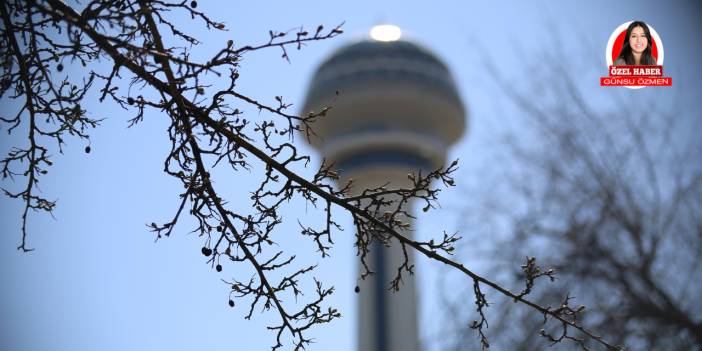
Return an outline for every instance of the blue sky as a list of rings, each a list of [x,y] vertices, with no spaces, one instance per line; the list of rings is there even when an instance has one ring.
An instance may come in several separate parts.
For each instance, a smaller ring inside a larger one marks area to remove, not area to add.
[[[37,250],[27,255],[15,250],[20,236],[20,203],[0,197],[0,349],[13,350],[265,350],[273,343],[273,335],[265,330],[266,316],[256,315],[251,322],[243,320],[244,309],[227,307],[228,287],[220,281],[244,272],[234,271],[214,272],[199,251],[204,240],[188,233],[187,221],[172,237],[156,243],[144,224],[167,220],[176,210],[179,185],[162,173],[162,163],[168,149],[165,118],[152,111],[138,127],[126,129],[129,115],[112,105],[87,102],[83,106],[97,117],[108,117],[92,135],[92,153],[83,153],[84,143],[71,140],[40,185],[46,197],[59,200],[54,218],[34,214],[29,219],[30,245]],[[406,36],[423,44],[447,62],[454,75],[470,114],[470,131],[450,154],[463,160],[458,182],[479,183],[481,166],[490,161],[496,141],[503,133],[521,129],[513,120],[514,112],[486,72],[484,62],[490,61],[519,86],[529,85],[529,74],[522,63],[539,59],[549,49],[571,54],[574,63],[601,67],[601,72],[584,71],[579,85],[599,100],[615,94],[669,100],[691,106],[686,117],[699,120],[700,112],[694,103],[700,95],[702,76],[698,40],[693,40],[702,28],[700,5],[695,2],[546,2],[484,2],[452,1],[438,2],[374,1],[333,2],[215,1],[201,0],[198,6],[226,24],[228,33],[210,34],[193,27],[192,31],[204,41],[201,49],[208,53],[232,38],[236,46],[267,41],[268,30],[288,30],[302,25],[311,30],[321,23],[328,27],[344,22],[345,34],[334,39],[310,44],[301,51],[291,50],[291,64],[281,59],[277,49],[246,55],[241,67],[240,92],[272,103],[277,94],[300,106],[314,68],[337,47],[365,35],[372,25],[385,22],[401,26]],[[640,18],[656,28],[666,50],[665,74],[673,77],[673,88],[648,88],[638,91],[599,87],[598,75],[605,75],[604,50],[611,31],[621,23]],[[310,350],[355,350],[355,261],[350,217],[339,216],[347,231],[336,234],[332,258],[322,261],[317,276],[338,289],[332,301],[345,318],[313,332],[317,342]],[[438,314],[435,279],[438,267],[421,259],[418,266],[422,313],[420,323],[423,339],[431,346]],[[419,218],[418,237],[429,237],[435,228],[470,230],[456,227],[458,210],[464,198],[459,187],[443,193],[444,209]],[[233,204],[255,183],[255,174],[220,175],[218,182]],[[302,206],[290,208],[282,235],[297,234],[297,217],[314,218],[315,212]],[[4,154],[14,142],[24,142],[22,136],[7,136],[3,130],[0,149]],[[255,119],[258,111],[242,104],[243,110]],[[78,67],[67,67],[66,73],[78,72]],[[314,154],[313,170],[320,159]],[[3,99],[2,113],[9,111]],[[485,264],[467,258],[466,263]],[[293,243],[283,237],[281,245]]]

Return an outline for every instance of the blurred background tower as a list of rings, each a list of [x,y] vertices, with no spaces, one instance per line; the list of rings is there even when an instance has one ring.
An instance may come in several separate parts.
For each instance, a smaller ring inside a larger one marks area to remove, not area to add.
[[[339,184],[346,184],[350,179],[354,180],[353,193],[389,183],[390,189],[410,185],[407,174],[422,170],[423,174],[444,165],[448,147],[459,139],[464,132],[466,123],[465,110],[447,66],[428,50],[414,43],[400,39],[400,28],[390,25],[382,25],[372,28],[370,38],[346,45],[337,50],[319,66],[312,80],[302,112],[317,111],[332,102],[333,107],[326,118],[321,119],[313,127],[318,137],[313,137],[311,143],[328,162],[332,162],[340,172]],[[402,251],[397,244],[386,247],[376,244],[372,249],[368,261],[376,274],[359,282],[358,315],[358,348],[363,351],[416,351],[420,349],[417,326],[417,300],[414,278],[407,276],[400,291],[394,294],[388,290],[390,280],[394,277],[403,257]],[[410,230],[404,235],[413,236]]]

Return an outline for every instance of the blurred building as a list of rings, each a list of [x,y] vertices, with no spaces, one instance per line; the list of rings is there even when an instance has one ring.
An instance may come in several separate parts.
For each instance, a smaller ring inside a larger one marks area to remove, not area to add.
[[[400,39],[400,29],[394,26],[386,25],[372,28],[370,38],[345,45],[337,50],[319,66],[310,85],[303,111],[317,111],[332,102],[333,107],[329,114],[314,125],[315,133],[320,137],[313,137],[311,143],[329,163],[333,161],[340,174],[339,184],[346,184],[350,179],[354,180],[353,193],[386,184],[393,188],[411,185],[407,175],[421,170],[424,174],[444,164],[448,147],[461,137],[466,127],[465,109],[448,68],[440,59],[418,44]],[[416,351],[420,349],[417,326],[417,297],[414,278],[407,276],[400,291],[396,293],[389,292],[389,282],[395,275],[403,257],[400,245],[384,246],[377,244],[373,247],[368,261],[376,274],[359,283],[358,310],[358,347],[364,351]],[[403,234],[413,237],[413,232],[409,231]]]

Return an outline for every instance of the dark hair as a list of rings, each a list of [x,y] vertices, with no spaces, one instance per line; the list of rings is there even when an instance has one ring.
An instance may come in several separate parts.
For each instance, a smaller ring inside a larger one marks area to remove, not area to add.
[[[655,65],[655,60],[652,55],[652,38],[648,26],[642,21],[634,21],[628,26],[625,39],[622,48],[618,57],[624,60],[627,65],[634,65],[635,61],[629,41],[630,35],[634,28],[641,26],[647,39],[647,46],[643,52],[640,61],[641,65]]]

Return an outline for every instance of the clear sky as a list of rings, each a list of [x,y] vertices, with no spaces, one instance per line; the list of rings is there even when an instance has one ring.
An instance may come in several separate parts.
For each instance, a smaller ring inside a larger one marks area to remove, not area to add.
[[[84,154],[85,144],[70,139],[64,155],[56,155],[55,164],[40,185],[46,197],[59,200],[54,218],[32,214],[29,221],[30,245],[37,250],[26,255],[15,250],[20,236],[21,203],[1,197],[0,209],[0,350],[265,350],[273,343],[273,335],[265,330],[266,318],[256,314],[251,322],[243,320],[244,309],[227,307],[228,287],[220,281],[238,272],[216,273],[199,252],[204,240],[188,233],[188,225],[180,225],[174,236],[156,243],[144,224],[168,220],[177,207],[179,185],[162,173],[162,163],[168,149],[165,117],[151,111],[137,128],[126,129],[129,116],[112,105],[87,102],[82,105],[96,117],[108,117],[92,135],[92,153]],[[503,105],[504,98],[484,69],[487,60],[522,87],[529,82],[529,73],[521,63],[536,60],[549,50],[571,53],[574,62],[601,66],[601,73],[584,73],[578,83],[597,96],[619,94],[678,101],[689,107],[687,118],[700,119],[697,103],[702,85],[698,33],[702,32],[702,12],[698,2],[628,1],[555,2],[387,1],[199,1],[200,7],[228,25],[229,33],[216,35],[192,29],[205,43],[202,50],[210,50],[233,38],[236,46],[267,41],[268,29],[285,30],[301,26],[312,29],[321,23],[328,27],[344,22],[345,34],[332,40],[311,44],[299,51],[291,50],[291,64],[281,59],[278,49],[246,55],[241,68],[240,92],[272,103],[277,94],[300,106],[314,68],[337,47],[363,36],[373,25],[385,22],[400,25],[407,37],[420,42],[446,61],[454,74],[470,115],[470,132],[452,151],[451,157],[460,157],[463,163],[459,179],[479,180],[480,165],[489,157],[494,139],[511,126],[514,109]],[[673,88],[648,88],[638,91],[599,87],[598,75],[606,75],[604,50],[611,31],[623,22],[640,18],[654,27],[664,41],[666,75],[673,77]],[[331,259],[322,260],[318,276],[338,289],[332,300],[345,318],[316,330],[314,350],[355,350],[355,262],[350,218],[341,216],[347,231],[334,234],[336,245]],[[431,346],[435,324],[442,319],[436,307],[435,273],[438,266],[419,260],[422,338]],[[417,236],[429,237],[435,228],[456,229],[456,209],[466,199],[457,188],[444,193],[445,209],[420,218]],[[236,207],[236,196],[245,196],[253,177],[236,174],[218,180]],[[315,214],[301,207],[289,211],[283,233],[294,235],[297,231],[297,218]],[[0,151],[6,152],[13,142],[23,142],[23,138],[2,133]],[[245,112],[255,119],[258,111],[242,104]]]

